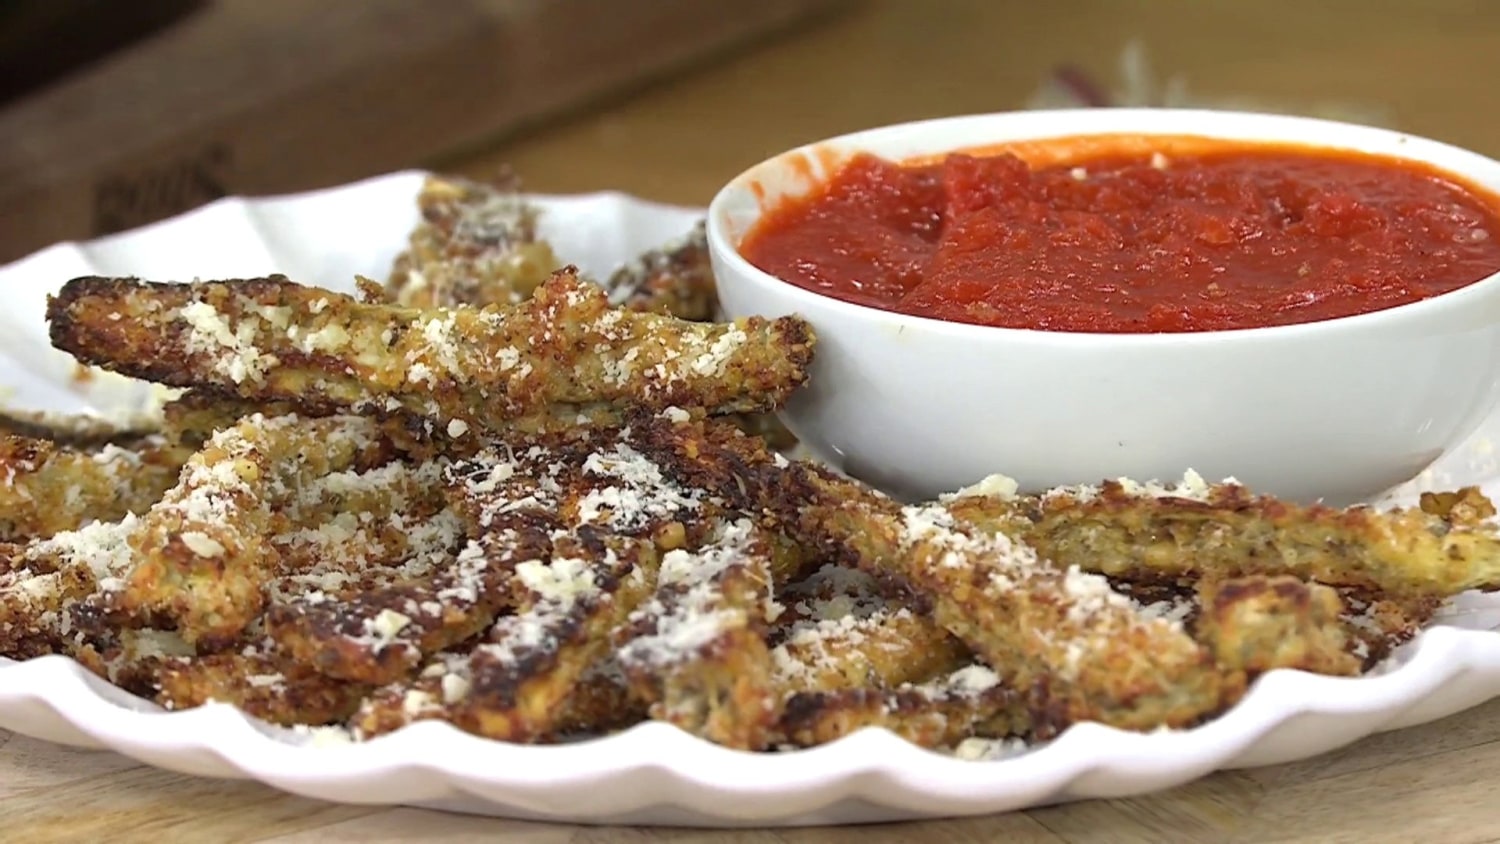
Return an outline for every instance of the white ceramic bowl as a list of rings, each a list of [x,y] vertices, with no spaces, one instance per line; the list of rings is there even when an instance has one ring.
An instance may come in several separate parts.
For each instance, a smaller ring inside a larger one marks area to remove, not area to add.
[[[1295,499],[1345,503],[1374,495],[1417,474],[1472,433],[1500,401],[1500,275],[1426,301],[1374,313],[1302,325],[1185,334],[1113,335],[1002,329],[907,316],[839,301],[785,283],[749,264],[736,247],[766,206],[805,191],[856,151],[900,159],[1019,140],[1120,133],[1288,142],[1401,156],[1431,163],[1500,194],[1500,162],[1448,145],[1387,130],[1296,117],[1186,110],[1091,109],[1003,113],[902,124],[848,135],[792,150],[748,169],[721,190],[709,207],[708,239],[724,308],[730,316],[800,314],[813,323],[819,342],[810,383],[788,406],[783,419],[816,454],[899,496],[928,497],[1003,472],[1029,490],[1116,477],[1171,479],[1192,468],[1211,478],[1233,476],[1256,488]]]

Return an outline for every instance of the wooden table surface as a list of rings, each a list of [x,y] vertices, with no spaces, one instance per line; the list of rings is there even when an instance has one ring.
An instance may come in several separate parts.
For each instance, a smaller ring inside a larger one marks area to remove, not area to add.
[[[1328,102],[1368,109],[1404,129],[1500,155],[1500,111],[1493,85],[1500,69],[1500,4],[1476,0],[1417,0],[1376,4],[1355,0],[1053,0],[888,0],[858,4],[850,13],[674,82],[443,165],[475,173],[509,161],[540,191],[620,189],[668,201],[699,204],[738,170],[790,145],[858,128],[905,119],[1017,107],[1058,62],[1072,62],[1108,78],[1128,40],[1139,39],[1161,75],[1182,74],[1194,95],[1215,101],[1244,97],[1298,111]],[[20,842],[130,840],[319,842],[435,841],[918,842],[1422,841],[1426,844],[1500,841],[1500,701],[1430,725],[1378,736],[1331,755],[1280,767],[1215,775],[1174,791],[1138,799],[1076,804],[999,817],[857,829],[736,832],[572,828],[454,816],[416,810],[341,806],[290,797],[254,784],[200,779],[153,770],[112,754],[73,751],[0,731],[0,840]]]

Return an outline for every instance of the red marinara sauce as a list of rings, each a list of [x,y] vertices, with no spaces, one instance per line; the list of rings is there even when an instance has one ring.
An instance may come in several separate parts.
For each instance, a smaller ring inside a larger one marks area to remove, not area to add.
[[[1371,312],[1443,294],[1500,271],[1500,201],[1435,168],[1393,158],[1289,146],[1206,144],[1188,154],[1141,151],[1113,152],[1094,143],[1088,157],[1030,165],[1016,154],[951,154],[934,163],[898,164],[867,155],[856,156],[810,194],[771,207],[739,247],[750,263],[791,283],[838,299],[906,314],[991,326],[1094,333],[1198,332],[1304,323]]]

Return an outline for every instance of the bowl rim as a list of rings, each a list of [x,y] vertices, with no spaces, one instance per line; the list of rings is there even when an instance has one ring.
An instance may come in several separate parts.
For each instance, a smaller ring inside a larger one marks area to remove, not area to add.
[[[1065,344],[1071,347],[1114,346],[1144,347],[1219,344],[1230,342],[1280,342],[1347,333],[1387,330],[1402,322],[1440,316],[1443,310],[1458,310],[1500,294],[1500,270],[1454,290],[1406,304],[1341,317],[1282,325],[1202,331],[1143,333],[1084,332],[990,326],[908,314],[845,301],[795,285],[750,263],[726,230],[727,206],[739,202],[763,170],[836,146],[843,153],[903,135],[938,135],[956,128],[991,122],[1020,125],[1075,120],[1099,125],[1084,131],[997,132],[996,145],[1009,140],[1048,140],[1112,134],[1137,134],[1295,145],[1361,152],[1348,142],[1322,145],[1295,135],[1297,129],[1308,135],[1319,130],[1361,137],[1399,147],[1414,146],[1427,153],[1455,158],[1475,168],[1494,167],[1494,187],[1484,187],[1471,171],[1421,155],[1378,154],[1425,163],[1491,193],[1500,216],[1500,161],[1456,145],[1406,132],[1329,119],[1256,111],[1190,108],[1101,107],[986,112],[916,120],[873,127],[814,141],[778,153],[746,168],[719,189],[707,207],[706,234],[710,253],[741,278],[761,287],[772,288],[801,307],[817,308],[849,320],[879,320],[902,329],[911,328],[962,340]],[[1215,122],[1227,119],[1293,129],[1294,135],[1278,140],[1215,129]],[[1176,127],[1159,131],[1113,127],[1111,123],[1191,121],[1201,121],[1201,128],[1190,132]],[[956,150],[984,144],[955,144]]]

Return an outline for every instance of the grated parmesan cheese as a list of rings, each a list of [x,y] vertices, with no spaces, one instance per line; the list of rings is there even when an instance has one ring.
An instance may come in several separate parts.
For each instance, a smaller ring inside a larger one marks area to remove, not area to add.
[[[223,556],[226,550],[223,544],[206,534],[198,531],[189,531],[181,534],[180,538],[185,546],[197,556],[205,558],[213,558]]]
[[[1214,488],[1196,470],[1188,469],[1180,481],[1168,484],[1157,481],[1138,481],[1122,477],[1114,480],[1125,495],[1140,498],[1174,498],[1208,503],[1212,500]],[[1068,497],[1081,502],[1093,501],[1103,493],[1100,487],[1092,485],[1076,485],[1056,488],[1043,494],[1043,500]],[[1225,485],[1238,485],[1238,481],[1231,476],[1220,482]]]
[[[620,443],[609,449],[594,452],[586,459],[583,468],[585,474],[614,480],[620,483],[591,490],[579,498],[577,519],[580,524],[603,523],[616,530],[626,531],[640,527],[652,519],[666,518],[685,511],[696,511],[701,505],[701,493],[684,489],[666,478],[659,466],[626,444]]]
[[[710,346],[710,347],[691,362],[690,369],[697,374],[705,376],[717,376],[723,374],[725,367],[735,351],[747,341],[748,336],[742,328],[731,325]]]
[[[563,609],[569,608],[579,601],[596,595],[599,591],[590,562],[577,558],[562,557],[553,559],[545,563],[533,560],[520,563],[515,567],[515,573],[522,584],[540,599],[557,605]],[[606,557],[613,558],[612,552],[607,552]]]
[[[404,614],[384,607],[374,618],[367,621],[366,626],[366,633],[376,639],[375,650],[378,652],[391,643],[410,622],[410,617]]]
[[[953,748],[952,755],[966,761],[997,761],[1021,755],[1032,749],[1026,741],[1017,738],[1005,739],[990,739],[975,737],[965,739]]]
[[[456,673],[449,672],[442,675],[440,685],[443,701],[446,705],[451,705],[460,701],[467,697],[471,689],[472,684],[469,679]]]
[[[1016,500],[1018,493],[1018,483],[1014,478],[1001,474],[991,474],[978,482],[957,491],[943,496],[940,500],[950,501],[968,497],[991,497],[1005,501]]]
[[[632,613],[631,623],[649,623],[654,630],[631,641],[618,654],[622,663],[661,666],[687,659],[731,630],[744,628],[750,624],[749,608],[735,605],[724,592],[724,580],[757,562],[749,552],[754,535],[754,527],[747,519],[720,525],[716,540],[696,552],[674,549],[663,556],[658,573],[657,593],[645,606]],[[770,593],[768,578],[761,576],[759,580],[766,581],[766,593]]]
[[[229,322],[216,308],[205,302],[192,302],[180,308],[178,314],[190,327],[186,343],[188,352],[216,356],[215,370],[239,384],[247,380],[262,381],[266,370],[280,362],[272,355],[264,354],[254,345],[258,331],[255,321],[245,319],[233,330]]]
[[[113,523],[93,522],[75,531],[64,531],[28,546],[25,555],[26,560],[37,561],[54,558],[61,564],[57,567],[84,566],[103,589],[106,584],[123,588],[123,581],[119,579],[129,568],[133,559],[133,551],[127,541],[139,524],[138,516],[127,514],[122,520]]]

